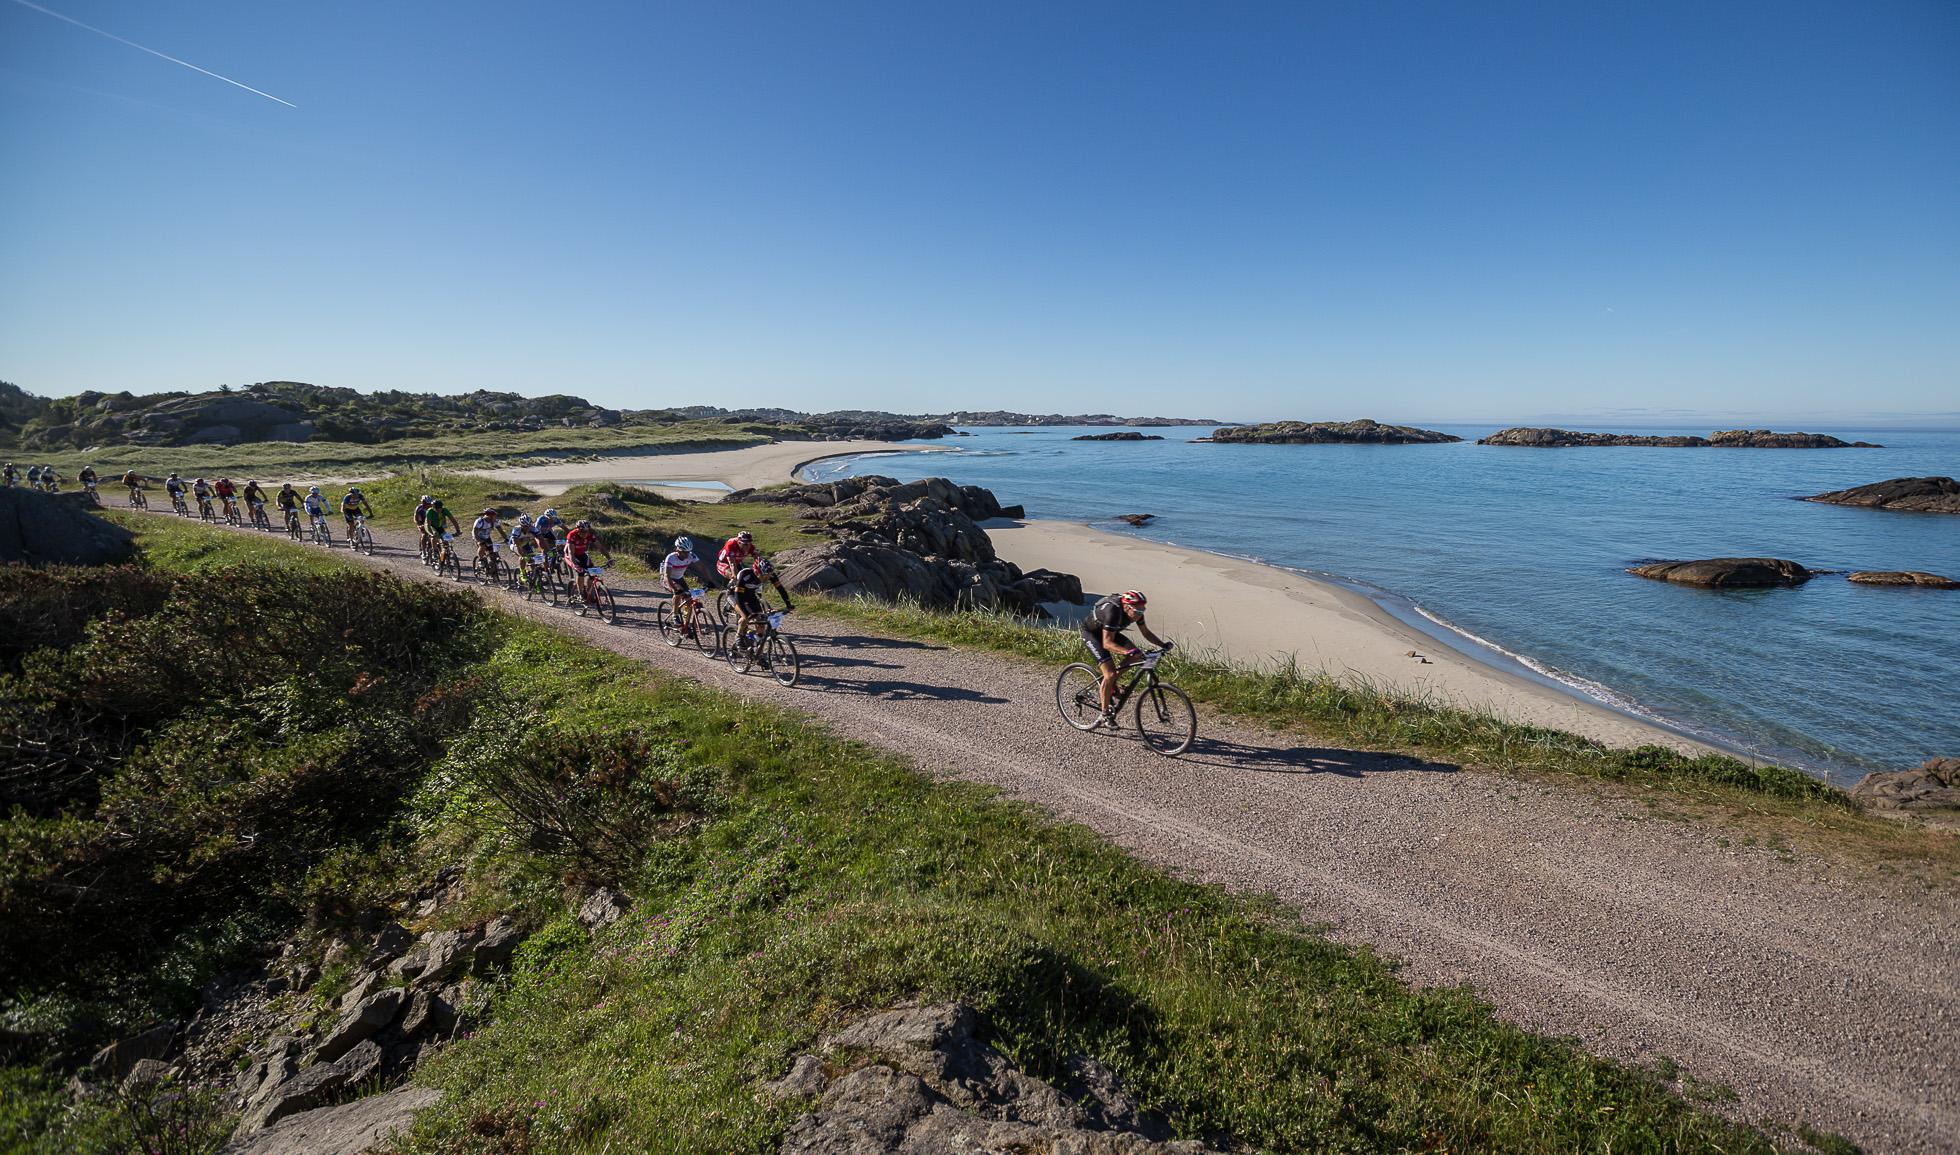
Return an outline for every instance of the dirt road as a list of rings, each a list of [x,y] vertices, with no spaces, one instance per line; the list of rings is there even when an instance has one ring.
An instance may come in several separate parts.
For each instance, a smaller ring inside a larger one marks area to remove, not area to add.
[[[1649,1061],[1665,1056],[1699,1080],[1734,1087],[1742,1117],[1836,1130],[1874,1151],[1960,1151],[1960,900],[1856,877],[1817,861],[1735,844],[1734,832],[1650,817],[1646,808],[1577,788],[1540,785],[1399,757],[1320,747],[1201,714],[1200,743],[1183,759],[1160,759],[1129,738],[1066,729],[1052,704],[1053,671],[1004,657],[885,637],[813,617],[791,619],[805,674],[793,690],[659,640],[652,581],[618,580],[621,620],[616,626],[498,594],[496,602],[663,669],[806,712],[841,733],[909,756],[928,772],[989,783],[1094,829],[1142,857],[1187,877],[1276,894],[1342,938],[1406,961],[1405,975],[1422,983],[1469,983],[1517,1023],[1578,1039],[1598,1054]],[[412,577],[428,577],[403,535],[388,533],[373,563]]]

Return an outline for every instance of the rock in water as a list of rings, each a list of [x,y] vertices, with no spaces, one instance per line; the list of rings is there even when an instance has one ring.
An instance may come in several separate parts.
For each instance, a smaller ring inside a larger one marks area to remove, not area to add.
[[[1686,561],[1660,561],[1630,568],[1627,572],[1640,577],[1708,588],[1755,588],[1799,585],[1814,575],[1800,564],[1783,559],[1763,558],[1717,558]]]
[[[1415,427],[1381,424],[1369,418],[1345,422],[1315,422],[1285,421],[1215,429],[1209,440],[1214,443],[1254,444],[1406,444],[1459,442],[1461,437]]]
[[[1910,770],[1891,772],[1875,772],[1867,775],[1850,790],[1851,797],[1876,810],[1913,812],[1951,809],[1960,811],[1960,758],[1933,758]]]
[[[1798,432],[1784,433],[1761,429],[1718,431],[1711,435],[1710,444],[1715,447],[1770,448],[1883,448],[1882,445],[1860,441],[1847,442],[1830,435]]]
[[[1147,513],[1118,515],[1115,519],[1129,524],[1136,527],[1142,527],[1154,520],[1156,515]]]
[[[1087,435],[1079,435],[1070,439],[1074,441],[1102,441],[1123,442],[1160,441],[1165,439],[1160,435],[1147,435],[1134,431],[1123,431],[1110,433]]]
[[[1950,476],[1900,478],[1806,497],[1805,501],[1903,511],[1960,514],[1960,482]]]
[[[1940,575],[1921,571],[1860,571],[1848,574],[1848,580],[1855,583],[1882,586],[1905,586],[1938,589],[1960,589],[1960,581]]]
[[[1709,438],[1690,435],[1639,435],[1575,431],[1544,427],[1513,427],[1479,439],[1478,445],[1544,447],[1835,448],[1883,448],[1866,442],[1846,442],[1833,436],[1800,432],[1784,433],[1767,430],[1733,430],[1716,432]]]

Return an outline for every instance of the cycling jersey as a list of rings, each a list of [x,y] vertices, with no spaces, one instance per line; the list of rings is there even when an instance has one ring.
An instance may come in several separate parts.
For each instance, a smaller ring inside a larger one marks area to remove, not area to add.
[[[683,554],[677,551],[669,553],[663,560],[660,569],[661,576],[672,586],[685,590],[687,575],[698,559],[691,553]]]
[[[527,557],[540,551],[540,542],[534,529],[520,525],[511,535],[510,541],[514,549],[520,554]]]
[[[261,505],[265,503],[266,496],[262,488],[252,484],[244,490],[243,496],[250,504]]]
[[[472,532],[476,540],[480,543],[487,543],[491,541],[493,533],[499,531],[499,525],[495,519],[480,516],[473,522]]]
[[[299,505],[299,494],[294,490],[287,488],[281,490],[277,497],[277,504],[282,511],[292,511]]]
[[[196,497],[200,499],[207,499],[211,496],[213,491],[209,485],[198,483],[192,486],[193,492]]]
[[[413,514],[413,520],[418,529],[425,525],[427,514],[432,505],[425,503],[418,503]]]
[[[234,488],[231,482],[225,481],[219,481],[213,488],[216,495],[223,498],[229,498],[234,496]]]
[[[364,496],[351,493],[340,498],[340,507],[343,515],[350,519],[358,514],[365,514],[371,516],[372,512]]]
[[[303,500],[303,504],[309,515],[325,518],[327,510],[327,502],[323,495],[309,494]]]
[[[86,468],[78,473],[78,481],[85,484],[90,483],[97,482],[98,477],[95,471],[91,468]]]
[[[185,484],[180,479],[174,478],[170,478],[165,481],[165,490],[172,495],[179,495],[185,490]]]
[[[1135,648],[1121,630],[1132,622],[1117,596],[1112,595],[1099,600],[1083,620],[1080,628],[1084,643],[1098,663],[1114,660],[1104,642],[1104,631],[1110,631],[1120,649]]]
[[[717,569],[725,576],[731,576],[746,563],[760,557],[759,552],[752,543],[745,546],[738,537],[729,539],[722,548],[718,556]]]
[[[566,524],[562,519],[554,518],[540,517],[535,524],[540,536],[548,542],[553,541],[560,532],[564,530]]]
[[[141,478],[133,470],[125,473],[121,479],[121,484],[132,488],[140,486]]]

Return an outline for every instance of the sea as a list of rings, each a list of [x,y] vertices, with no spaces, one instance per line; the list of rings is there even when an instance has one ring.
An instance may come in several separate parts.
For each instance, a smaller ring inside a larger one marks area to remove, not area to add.
[[[1960,475],[1960,431],[1828,429],[1840,438],[1882,443],[1883,449],[1510,448],[1474,445],[1497,425],[1431,425],[1465,440],[1444,445],[1194,445],[1211,427],[1143,429],[1166,440],[1139,443],[1071,441],[1109,429],[977,427],[931,445],[944,451],[833,459],[805,468],[813,481],[873,472],[907,480],[936,475],[986,487],[1033,518],[1062,520],[1280,566],[1355,588],[1457,650],[1760,759],[1800,767],[1841,784],[1938,756],[1960,756],[1960,591],[1862,587],[1830,574],[1791,589],[1710,591],[1639,579],[1624,571],[1641,561],[1726,556],[1786,557],[1817,571],[1916,569],[1960,577],[1960,517],[1808,504],[1797,497],[1901,476]],[[1139,530],[1113,519],[1132,512],[1156,515]],[[1625,429],[1630,433],[1701,433],[1707,428]]]

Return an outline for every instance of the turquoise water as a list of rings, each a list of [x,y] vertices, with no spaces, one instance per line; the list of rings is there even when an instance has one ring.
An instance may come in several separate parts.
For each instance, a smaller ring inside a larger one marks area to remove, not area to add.
[[[975,429],[948,453],[894,455],[819,463],[806,476],[881,473],[908,479],[939,474],[987,487],[1037,518],[1063,519],[1338,577],[1452,630],[1457,645],[1474,653],[1479,638],[1575,690],[1845,783],[1872,769],[1897,769],[1936,755],[1960,755],[1960,591],[1865,588],[1828,576],[1788,590],[1708,592],[1634,578],[1623,569],[1641,560],[1739,555],[1784,556],[1816,569],[1921,569],[1960,577],[1960,518],[1799,503],[1793,497],[1901,476],[1960,475],[1960,433],[1830,428],[1838,436],[1884,443],[1884,450],[1540,449],[1481,447],[1469,443],[1497,426],[1439,426],[1467,441],[1439,446],[1247,446],[1187,444],[1210,429],[1163,430],[1163,443],[1071,442],[1080,429]],[[1109,520],[1135,511],[1159,515],[1144,531]]]

